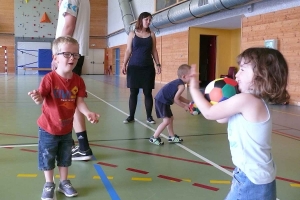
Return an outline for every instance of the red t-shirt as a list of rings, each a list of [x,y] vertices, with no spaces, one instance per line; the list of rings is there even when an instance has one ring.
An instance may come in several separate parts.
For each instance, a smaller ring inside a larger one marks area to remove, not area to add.
[[[56,135],[63,135],[68,133],[72,131],[73,123],[73,116],[75,112],[76,106],[76,97],[86,97],[86,89],[84,81],[81,77],[74,73],[71,79],[67,79],[62,77],[54,71],[45,75],[41,82],[38,90],[44,99],[42,106],[42,115],[38,118],[37,123],[40,127],[49,133]]]

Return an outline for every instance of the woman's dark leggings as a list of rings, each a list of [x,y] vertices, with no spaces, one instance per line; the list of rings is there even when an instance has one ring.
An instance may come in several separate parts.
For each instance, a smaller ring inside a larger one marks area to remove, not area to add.
[[[130,88],[129,108],[130,113],[130,117],[134,118],[135,113],[137,104],[137,100],[139,92],[139,88]],[[152,89],[143,89],[143,91],[145,98],[145,105],[147,117],[151,117],[152,113],[153,104]]]

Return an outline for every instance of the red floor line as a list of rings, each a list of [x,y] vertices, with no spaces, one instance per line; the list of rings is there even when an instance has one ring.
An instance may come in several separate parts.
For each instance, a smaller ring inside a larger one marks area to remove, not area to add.
[[[159,175],[158,177],[160,178],[169,180],[177,182],[181,182],[183,180],[175,178],[163,175]]]
[[[296,140],[300,141],[300,137],[289,134],[284,133],[279,131],[273,130],[272,132],[276,134],[281,135],[285,137],[286,137]]]
[[[106,163],[102,162],[98,162],[97,164],[111,167],[117,167],[117,165]]]
[[[181,158],[170,156],[163,155],[159,154],[157,154],[146,152],[141,151],[137,150],[128,149],[116,147],[109,146],[96,144],[89,144],[92,146],[96,146],[101,147],[114,149],[126,151],[131,152],[143,154],[156,156],[160,157],[167,158],[171,159],[184,161],[194,163],[205,165],[212,166],[208,163],[199,161],[192,160]],[[224,168],[233,170],[235,168],[226,166],[220,166]]]
[[[144,174],[148,174],[150,172],[145,171],[132,168],[127,168],[126,170],[138,173]]]
[[[220,189],[218,188],[217,188],[205,185],[197,183],[194,183],[193,186],[199,187],[210,190],[217,191]]]
[[[284,181],[289,182],[300,184],[300,181],[297,181],[285,178],[281,177],[276,177],[276,179]]]
[[[35,153],[39,151],[36,150],[24,149],[20,149],[21,151],[34,152]]]
[[[163,155],[157,154],[146,152],[135,150],[128,149],[116,147],[109,146],[96,144],[90,144],[91,146],[95,146],[107,148],[113,149],[126,151],[130,152],[139,153],[143,154],[156,156],[161,157],[172,159],[184,161],[194,163],[205,165],[207,165],[211,166],[210,164],[203,162],[192,160],[187,159],[179,158],[176,157]],[[288,179],[279,177],[275,177],[279,180],[285,181],[287,182],[300,183],[299,181],[294,181],[296,180]],[[229,169],[233,170],[234,169],[233,167],[223,166],[221,167]]]
[[[17,134],[12,134],[4,133],[0,133],[0,135],[5,135],[12,136],[25,137],[34,138],[38,138],[38,136],[32,136]]]

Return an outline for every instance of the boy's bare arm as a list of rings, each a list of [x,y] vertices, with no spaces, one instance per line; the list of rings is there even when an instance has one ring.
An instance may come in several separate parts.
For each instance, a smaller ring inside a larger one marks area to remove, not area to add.
[[[175,103],[179,106],[185,109],[186,111],[189,110],[188,105],[189,101],[188,103],[185,103],[185,101],[182,101],[182,98],[184,97],[181,96],[185,88],[185,86],[183,85],[179,85],[178,88],[178,90],[176,94],[175,93],[174,102]]]
[[[180,101],[185,103],[188,104],[191,102],[191,101],[181,96],[180,97]]]
[[[100,115],[96,113],[90,111],[87,106],[85,102],[84,103],[84,98],[82,97],[77,97],[77,107],[80,112],[85,115],[89,122],[90,121],[92,123],[98,123],[99,121],[99,119]]]
[[[33,90],[29,92],[28,93],[28,94],[37,105],[38,103],[38,105],[43,103],[44,98],[41,96],[38,90]]]

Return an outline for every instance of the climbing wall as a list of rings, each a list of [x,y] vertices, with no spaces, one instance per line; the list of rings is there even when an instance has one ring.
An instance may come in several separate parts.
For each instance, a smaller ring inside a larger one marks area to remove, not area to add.
[[[55,38],[55,33],[57,21],[57,12],[58,14],[56,3],[58,2],[55,0],[14,0],[15,6],[15,37],[28,38],[34,39],[51,38]]]

